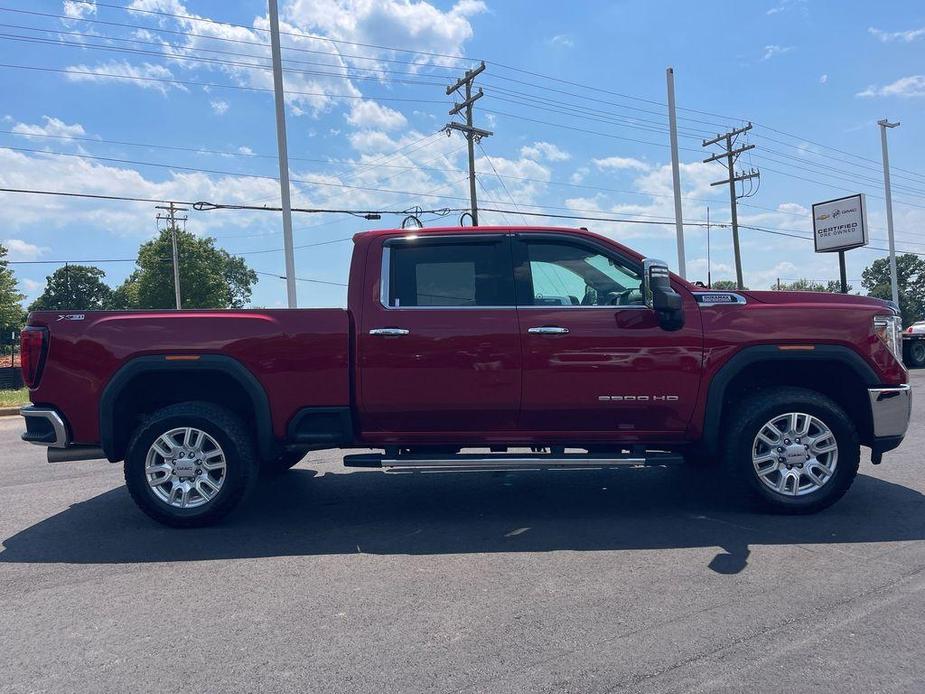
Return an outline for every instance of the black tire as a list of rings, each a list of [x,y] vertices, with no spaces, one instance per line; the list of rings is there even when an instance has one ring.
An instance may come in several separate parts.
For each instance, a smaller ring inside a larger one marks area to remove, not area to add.
[[[723,462],[725,477],[730,483],[734,494],[749,499],[762,510],[788,514],[805,514],[817,512],[830,506],[846,493],[857,474],[860,456],[860,449],[857,431],[851,419],[841,407],[829,398],[815,391],[792,387],[766,388],[735,403],[735,411],[725,424],[724,429],[727,434],[724,444]],[[761,428],[775,417],[790,412],[804,413],[817,418],[833,433],[838,449],[834,474],[818,489],[800,496],[785,494],[772,490],[760,480],[752,461],[753,444]]]
[[[907,366],[914,368],[920,368],[925,367],[925,340],[910,340],[906,349],[907,357]]]
[[[234,509],[252,490],[257,477],[258,465],[252,436],[240,418],[224,408],[205,402],[185,402],[160,409],[147,418],[135,431],[128,446],[124,466],[125,483],[131,496],[141,510],[158,522],[174,527],[198,527],[214,523]],[[148,450],[159,436],[177,427],[194,427],[208,434],[220,445],[225,455],[225,477],[215,497],[196,508],[180,508],[172,506],[159,498],[148,483],[145,468]]]
[[[300,462],[307,454],[303,451],[286,451],[275,458],[271,460],[264,461],[261,465],[261,471],[267,474],[280,474],[286,472]]]

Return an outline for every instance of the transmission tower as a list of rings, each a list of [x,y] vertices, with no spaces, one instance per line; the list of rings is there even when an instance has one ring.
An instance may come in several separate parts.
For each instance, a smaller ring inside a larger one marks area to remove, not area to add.
[[[478,226],[478,217],[474,152],[474,145],[484,137],[492,136],[493,132],[473,126],[473,104],[484,95],[481,89],[475,94],[471,93],[475,77],[486,69],[483,61],[478,68],[465,71],[465,76],[446,88],[447,96],[455,92],[464,97],[463,102],[454,103],[454,107],[449,111],[449,115],[453,116],[465,110],[465,124],[454,121],[447,123],[445,130],[449,136],[454,129],[462,132],[467,139],[468,155],[470,200],[471,212],[473,226]]]
[[[703,140],[702,146],[706,147],[720,143],[724,144],[724,151],[715,154],[702,161],[707,163],[724,159],[727,170],[727,178],[722,180],[711,183],[711,186],[728,185],[730,193],[731,219],[737,287],[741,289],[743,285],[743,280],[737,216],[737,199],[741,197],[747,197],[757,192],[751,188],[748,193],[738,194],[736,184],[742,182],[751,181],[760,177],[760,172],[752,167],[747,171],[741,170],[736,174],[735,166],[737,159],[741,154],[754,148],[755,144],[745,144],[736,148],[738,137],[748,132],[754,126],[749,122],[746,126],[732,130],[708,140]]]

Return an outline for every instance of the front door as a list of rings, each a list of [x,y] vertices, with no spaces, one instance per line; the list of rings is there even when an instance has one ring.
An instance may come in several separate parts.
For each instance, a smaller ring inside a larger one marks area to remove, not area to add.
[[[362,431],[394,434],[406,441],[417,433],[436,440],[441,431],[456,439],[473,433],[515,430],[521,395],[521,355],[514,295],[510,239],[506,234],[463,234],[398,236],[384,242],[381,258],[372,252],[367,271],[383,273],[379,295],[366,300],[357,337],[361,425]]]
[[[618,439],[632,441],[644,432],[681,432],[686,428],[698,395],[702,356],[702,336],[699,313],[690,294],[681,289],[685,304],[685,326],[672,333],[660,328],[655,312],[643,304],[641,263],[625,257],[603,243],[550,233],[518,234],[514,242],[520,331],[524,355],[523,393],[521,427],[525,431],[619,433]]]

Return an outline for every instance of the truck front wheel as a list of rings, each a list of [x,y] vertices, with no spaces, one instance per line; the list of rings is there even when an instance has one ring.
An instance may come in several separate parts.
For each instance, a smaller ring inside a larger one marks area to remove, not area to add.
[[[164,524],[176,527],[194,527],[213,523],[235,508],[252,488],[257,476],[258,466],[252,438],[241,420],[230,411],[207,402],[187,402],[166,407],[157,411],[143,422],[134,433],[127,450],[124,467],[126,485],[134,501],[147,515]]]
[[[860,454],[858,435],[852,420],[838,404],[820,393],[802,388],[781,387],[762,390],[735,404],[736,412],[727,423],[724,460],[725,473],[736,489],[756,500],[767,510],[785,513],[812,513],[828,507],[844,495],[856,477]]]

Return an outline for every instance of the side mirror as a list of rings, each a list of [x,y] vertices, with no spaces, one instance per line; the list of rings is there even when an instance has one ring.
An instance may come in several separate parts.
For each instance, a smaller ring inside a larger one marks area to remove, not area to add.
[[[669,270],[667,264],[663,261],[648,258],[643,261],[643,291],[646,305],[656,311],[660,325],[663,329],[671,331],[680,329],[684,325],[683,304],[682,297],[671,287]]]

